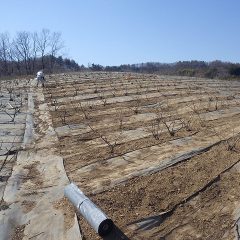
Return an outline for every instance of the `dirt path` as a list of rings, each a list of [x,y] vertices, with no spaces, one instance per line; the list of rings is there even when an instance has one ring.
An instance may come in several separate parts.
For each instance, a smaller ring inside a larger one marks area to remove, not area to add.
[[[63,188],[69,182],[64,170],[62,157],[58,154],[58,150],[55,147],[58,139],[52,126],[52,123],[47,106],[44,102],[44,97],[42,93],[42,89],[34,87],[33,81],[28,96],[26,124],[25,132],[21,148],[18,152],[17,159],[3,194],[4,208],[0,212],[0,225],[1,239],[81,239],[81,237],[76,217],[72,208],[68,202],[63,198]]]

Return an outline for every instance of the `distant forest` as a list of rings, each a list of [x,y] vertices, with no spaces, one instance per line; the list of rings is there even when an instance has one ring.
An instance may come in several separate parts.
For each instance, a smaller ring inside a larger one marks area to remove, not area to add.
[[[44,29],[40,32],[36,32],[32,33],[31,32],[23,31],[17,33],[13,39],[8,33],[0,33],[0,77],[7,76],[14,76],[35,74],[37,70],[43,69],[48,73],[70,71],[76,71],[80,70],[80,66],[73,60],[66,58],[61,57],[61,50],[65,47],[61,38],[61,33],[57,32],[51,32],[47,29]]]
[[[25,31],[18,32],[12,39],[8,33],[0,33],[0,77],[13,76],[30,75],[35,74],[38,70],[43,69],[45,73],[52,73],[72,71],[106,71],[150,73],[169,75],[175,75],[196,77],[219,78],[240,78],[240,64],[227,62],[217,61],[208,62],[200,61],[181,61],[174,63],[167,63],[151,62],[136,64],[125,64],[118,66],[104,66],[97,64],[89,64],[88,68],[83,65],[79,66],[74,60],[62,57],[62,52],[64,45],[61,37],[61,33],[57,32],[51,32],[47,29],[43,29],[39,32],[35,32],[33,33]]]
[[[166,75],[171,75],[186,76],[195,77],[218,78],[224,78],[222,79],[231,78],[240,78],[240,63],[221,62],[223,61],[215,61],[210,62],[198,61],[181,61],[174,63],[164,63],[152,62],[136,64],[129,64],[117,66],[108,66],[104,67],[100,65],[96,64],[92,64],[91,70],[96,71],[117,71],[124,72],[128,71],[131,72],[148,73],[152,73]]]

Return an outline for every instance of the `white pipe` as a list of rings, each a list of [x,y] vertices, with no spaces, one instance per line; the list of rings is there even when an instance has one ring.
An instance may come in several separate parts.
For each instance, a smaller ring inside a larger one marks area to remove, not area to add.
[[[87,221],[100,236],[102,236],[106,235],[112,230],[113,224],[112,220],[107,217],[90,199],[84,195],[82,191],[73,183],[72,183],[68,185],[67,185],[64,190],[64,194],[70,201],[75,207],[78,211]]]

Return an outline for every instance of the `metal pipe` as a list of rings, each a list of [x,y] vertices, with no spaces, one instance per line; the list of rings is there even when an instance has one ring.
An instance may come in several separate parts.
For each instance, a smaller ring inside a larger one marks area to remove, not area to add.
[[[72,184],[67,185],[64,190],[64,194],[70,201],[75,207],[78,211],[87,221],[92,227],[100,236],[104,236],[108,234],[112,229],[113,228],[113,224],[112,220],[107,217],[104,212],[103,212],[87,197],[84,194],[74,183],[70,183]]]

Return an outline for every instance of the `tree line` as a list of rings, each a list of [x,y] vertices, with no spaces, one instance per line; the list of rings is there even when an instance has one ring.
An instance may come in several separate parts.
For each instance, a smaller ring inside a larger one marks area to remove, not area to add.
[[[200,61],[180,61],[173,63],[167,63],[151,62],[136,64],[125,64],[117,66],[107,66],[105,67],[101,65],[97,64],[92,64],[90,67],[91,70],[96,71],[107,71],[130,72],[149,73],[153,73],[167,75],[175,75],[196,77],[219,78],[240,77],[240,64],[238,63],[223,62],[218,60],[210,62]]]
[[[64,48],[64,44],[60,32],[52,32],[47,29],[43,29],[39,32],[31,32],[23,31],[17,32],[13,38],[6,32],[0,34],[0,77],[4,76],[19,75],[24,75],[33,74],[40,69],[44,69],[44,71],[51,73],[57,71],[65,70],[69,69],[74,70],[78,70],[79,66],[75,61],[65,58],[64,60],[61,56],[61,52]]]
[[[173,63],[167,63],[151,62],[135,64],[124,64],[117,66],[103,66],[99,64],[89,64],[88,68],[83,65],[79,66],[75,61],[61,56],[64,45],[61,34],[60,32],[52,32],[47,29],[43,29],[39,32],[31,32],[23,31],[17,32],[13,39],[7,32],[3,33],[0,33],[0,77],[5,76],[11,76],[35,74],[38,70],[42,69],[47,73],[84,70],[85,71],[108,71],[129,72],[152,73],[168,75],[176,75],[197,77],[218,78],[240,77],[240,64],[227,62],[217,61],[208,62],[202,61],[180,61]]]

